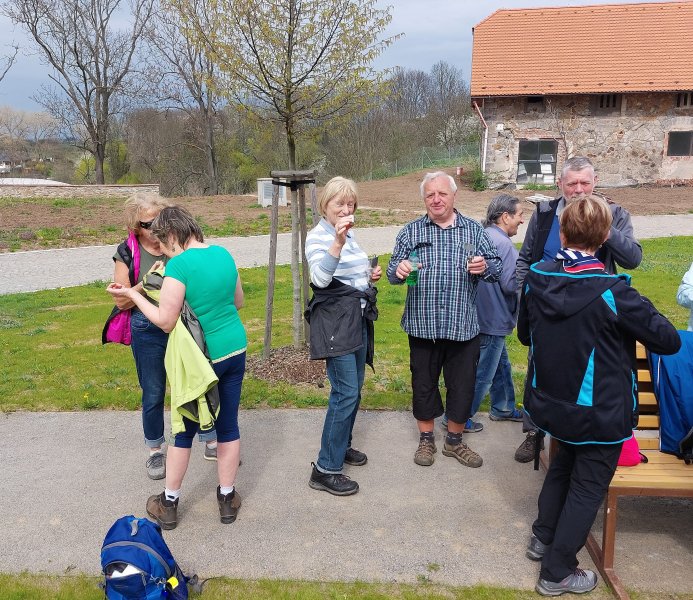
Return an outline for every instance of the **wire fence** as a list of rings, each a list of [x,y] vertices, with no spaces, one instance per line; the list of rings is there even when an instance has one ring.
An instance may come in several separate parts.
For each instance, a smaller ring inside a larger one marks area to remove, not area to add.
[[[438,167],[470,165],[479,161],[479,145],[476,141],[450,148],[438,147],[423,147],[408,155],[397,159],[392,162],[383,163],[368,174],[367,180],[383,179],[399,175],[416,170]]]

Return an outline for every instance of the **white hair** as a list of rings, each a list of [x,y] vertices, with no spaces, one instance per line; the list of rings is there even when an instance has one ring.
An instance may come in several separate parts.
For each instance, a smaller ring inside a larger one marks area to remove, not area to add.
[[[457,186],[455,182],[453,177],[446,173],[442,171],[438,171],[436,172],[432,172],[426,173],[424,177],[420,186],[420,192],[422,200],[425,196],[425,192],[424,189],[426,184],[431,181],[440,177],[446,177],[448,180],[450,188],[453,194],[457,192]]]

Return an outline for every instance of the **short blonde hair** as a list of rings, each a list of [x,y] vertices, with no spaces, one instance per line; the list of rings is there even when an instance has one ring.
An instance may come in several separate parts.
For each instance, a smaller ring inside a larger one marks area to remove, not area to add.
[[[602,197],[591,195],[584,198],[574,200],[565,207],[560,216],[560,230],[564,237],[567,246],[585,250],[593,250],[601,246],[608,236],[612,222],[612,213],[607,203]]]
[[[356,185],[354,181],[340,176],[338,176],[329,180],[321,191],[318,202],[318,211],[321,216],[325,216],[325,209],[328,203],[333,199],[337,197],[348,199],[354,200],[355,210],[358,206],[358,194]]]
[[[124,206],[125,210],[125,218],[127,229],[137,234],[140,230],[139,224],[142,214],[148,211],[153,210],[158,213],[165,207],[170,206],[170,202],[157,194],[141,192],[137,192],[129,197]]]

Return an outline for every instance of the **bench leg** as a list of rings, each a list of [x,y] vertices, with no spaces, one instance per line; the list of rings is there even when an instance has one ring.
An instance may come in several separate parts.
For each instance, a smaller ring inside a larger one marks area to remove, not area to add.
[[[629,596],[619,577],[615,572],[613,566],[614,558],[618,495],[607,493],[604,511],[603,536],[602,547],[600,548],[593,535],[589,534],[586,544],[587,549],[592,559],[606,583],[607,583],[618,600],[629,600]]]

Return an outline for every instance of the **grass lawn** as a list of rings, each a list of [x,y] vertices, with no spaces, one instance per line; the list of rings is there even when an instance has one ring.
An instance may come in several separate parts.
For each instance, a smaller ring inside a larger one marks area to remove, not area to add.
[[[532,600],[539,597],[533,591],[522,591],[483,586],[465,588],[438,585],[430,581],[422,581],[416,585],[405,584],[284,581],[280,580],[244,580],[221,578],[215,578],[204,584],[202,595],[190,595],[201,600],[243,600],[250,598],[257,600],[385,600],[390,599],[413,600]],[[23,573],[19,575],[0,574],[0,597],[4,600],[103,600],[103,592],[97,587],[99,579],[80,576],[56,577],[40,576]],[[684,600],[684,595],[670,594],[640,594],[632,593],[633,600]],[[614,597],[602,586],[588,595],[591,600],[609,600]]]
[[[140,395],[130,349],[119,345],[100,345],[101,329],[112,305],[103,282],[84,286],[31,293],[0,296],[0,351],[3,357],[3,368],[0,372],[0,410],[47,410],[138,409]],[[405,286],[392,286],[384,280],[378,287],[380,318],[376,324],[376,373],[367,372],[362,404],[363,408],[406,410],[410,407],[410,389],[407,339],[399,325],[406,291]],[[633,273],[633,285],[650,299],[679,328],[686,328],[687,312],[676,304],[675,295],[682,276],[690,264],[693,238],[680,237],[644,241],[644,263]],[[272,385],[249,376],[244,383],[242,402],[244,408],[263,407],[305,407],[326,405],[328,389],[305,385]],[[249,353],[260,353],[264,329],[264,315],[267,268],[243,269],[241,274],[246,294],[246,306],[240,311],[249,335]],[[277,288],[275,296],[273,347],[291,343],[291,280],[289,267],[279,267],[277,274]],[[508,344],[519,399],[525,371],[526,351],[512,335]]]

